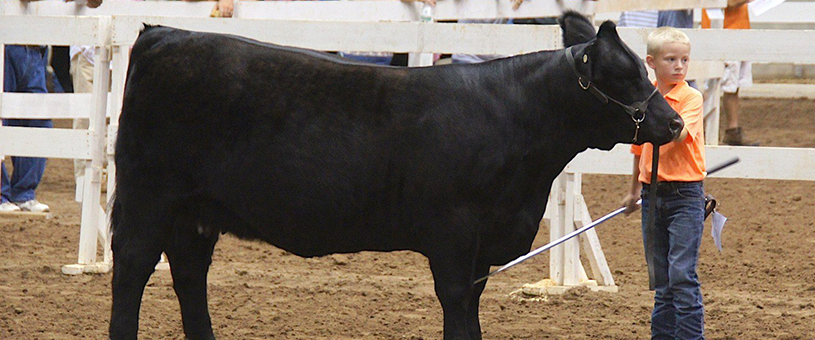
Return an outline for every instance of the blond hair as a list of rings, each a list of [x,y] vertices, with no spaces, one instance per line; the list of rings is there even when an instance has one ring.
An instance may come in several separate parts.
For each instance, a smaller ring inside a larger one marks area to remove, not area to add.
[[[673,27],[664,26],[656,29],[650,33],[647,39],[647,55],[656,56],[661,50],[664,45],[670,43],[675,43],[673,42],[684,44],[690,47],[690,41],[687,35],[679,30]]]

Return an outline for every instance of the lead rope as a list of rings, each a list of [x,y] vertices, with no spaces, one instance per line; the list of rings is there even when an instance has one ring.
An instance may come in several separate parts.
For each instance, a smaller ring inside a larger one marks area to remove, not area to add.
[[[656,286],[656,276],[654,262],[656,254],[655,247],[656,238],[655,231],[656,228],[655,223],[657,199],[658,172],[659,154],[659,147],[652,144],[653,146],[650,187],[649,194],[649,207],[647,215],[645,248],[649,277],[649,290],[655,290]]]

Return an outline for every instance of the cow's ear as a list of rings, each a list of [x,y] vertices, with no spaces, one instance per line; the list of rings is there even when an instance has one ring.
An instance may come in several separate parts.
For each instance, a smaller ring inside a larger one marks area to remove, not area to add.
[[[614,22],[607,20],[601,25],[597,34],[598,39],[611,39],[616,41],[620,41],[620,38],[616,29],[616,25]]]
[[[596,48],[598,51],[601,50],[606,53],[610,51],[619,49],[628,50],[621,38],[620,38],[616,29],[616,25],[611,21],[605,21],[600,27],[597,35]]]
[[[565,47],[587,42],[595,38],[596,34],[593,24],[586,17],[579,13],[574,11],[567,11],[558,19],[563,32],[563,42]]]

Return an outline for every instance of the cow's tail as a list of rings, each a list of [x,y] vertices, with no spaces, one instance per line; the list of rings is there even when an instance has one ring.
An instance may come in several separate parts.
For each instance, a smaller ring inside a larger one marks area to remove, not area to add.
[[[110,201],[108,203],[108,211],[110,211],[110,228],[111,232],[114,232],[119,223],[121,215],[121,203],[117,202],[116,197],[116,191],[111,195]]]
[[[165,32],[169,29],[161,26],[144,24],[144,28],[141,30],[137,39],[133,46],[130,57],[127,73],[127,79],[129,80],[131,75],[142,55],[160,43],[165,36]]]
[[[128,93],[133,85],[132,78],[140,60],[144,58],[145,53],[149,51],[161,43],[170,29],[160,26],[149,25],[145,24],[136,41],[131,52],[127,73],[125,88],[125,97],[120,118],[120,125],[125,116],[132,115],[131,105],[128,104],[129,98]],[[110,214],[110,231],[115,234],[117,229],[122,225],[122,203],[120,199],[121,185],[120,181],[123,171],[118,171],[116,177],[116,188],[108,203]],[[116,159],[117,165],[126,166],[131,165],[132,160],[122,157],[123,151],[120,150],[121,138],[116,142]]]

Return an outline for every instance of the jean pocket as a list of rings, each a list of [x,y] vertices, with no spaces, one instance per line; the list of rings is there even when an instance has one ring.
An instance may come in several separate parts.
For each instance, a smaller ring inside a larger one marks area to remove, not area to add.
[[[704,195],[703,190],[701,186],[681,186],[674,188],[674,191],[677,196],[686,199],[697,199],[704,200]]]

